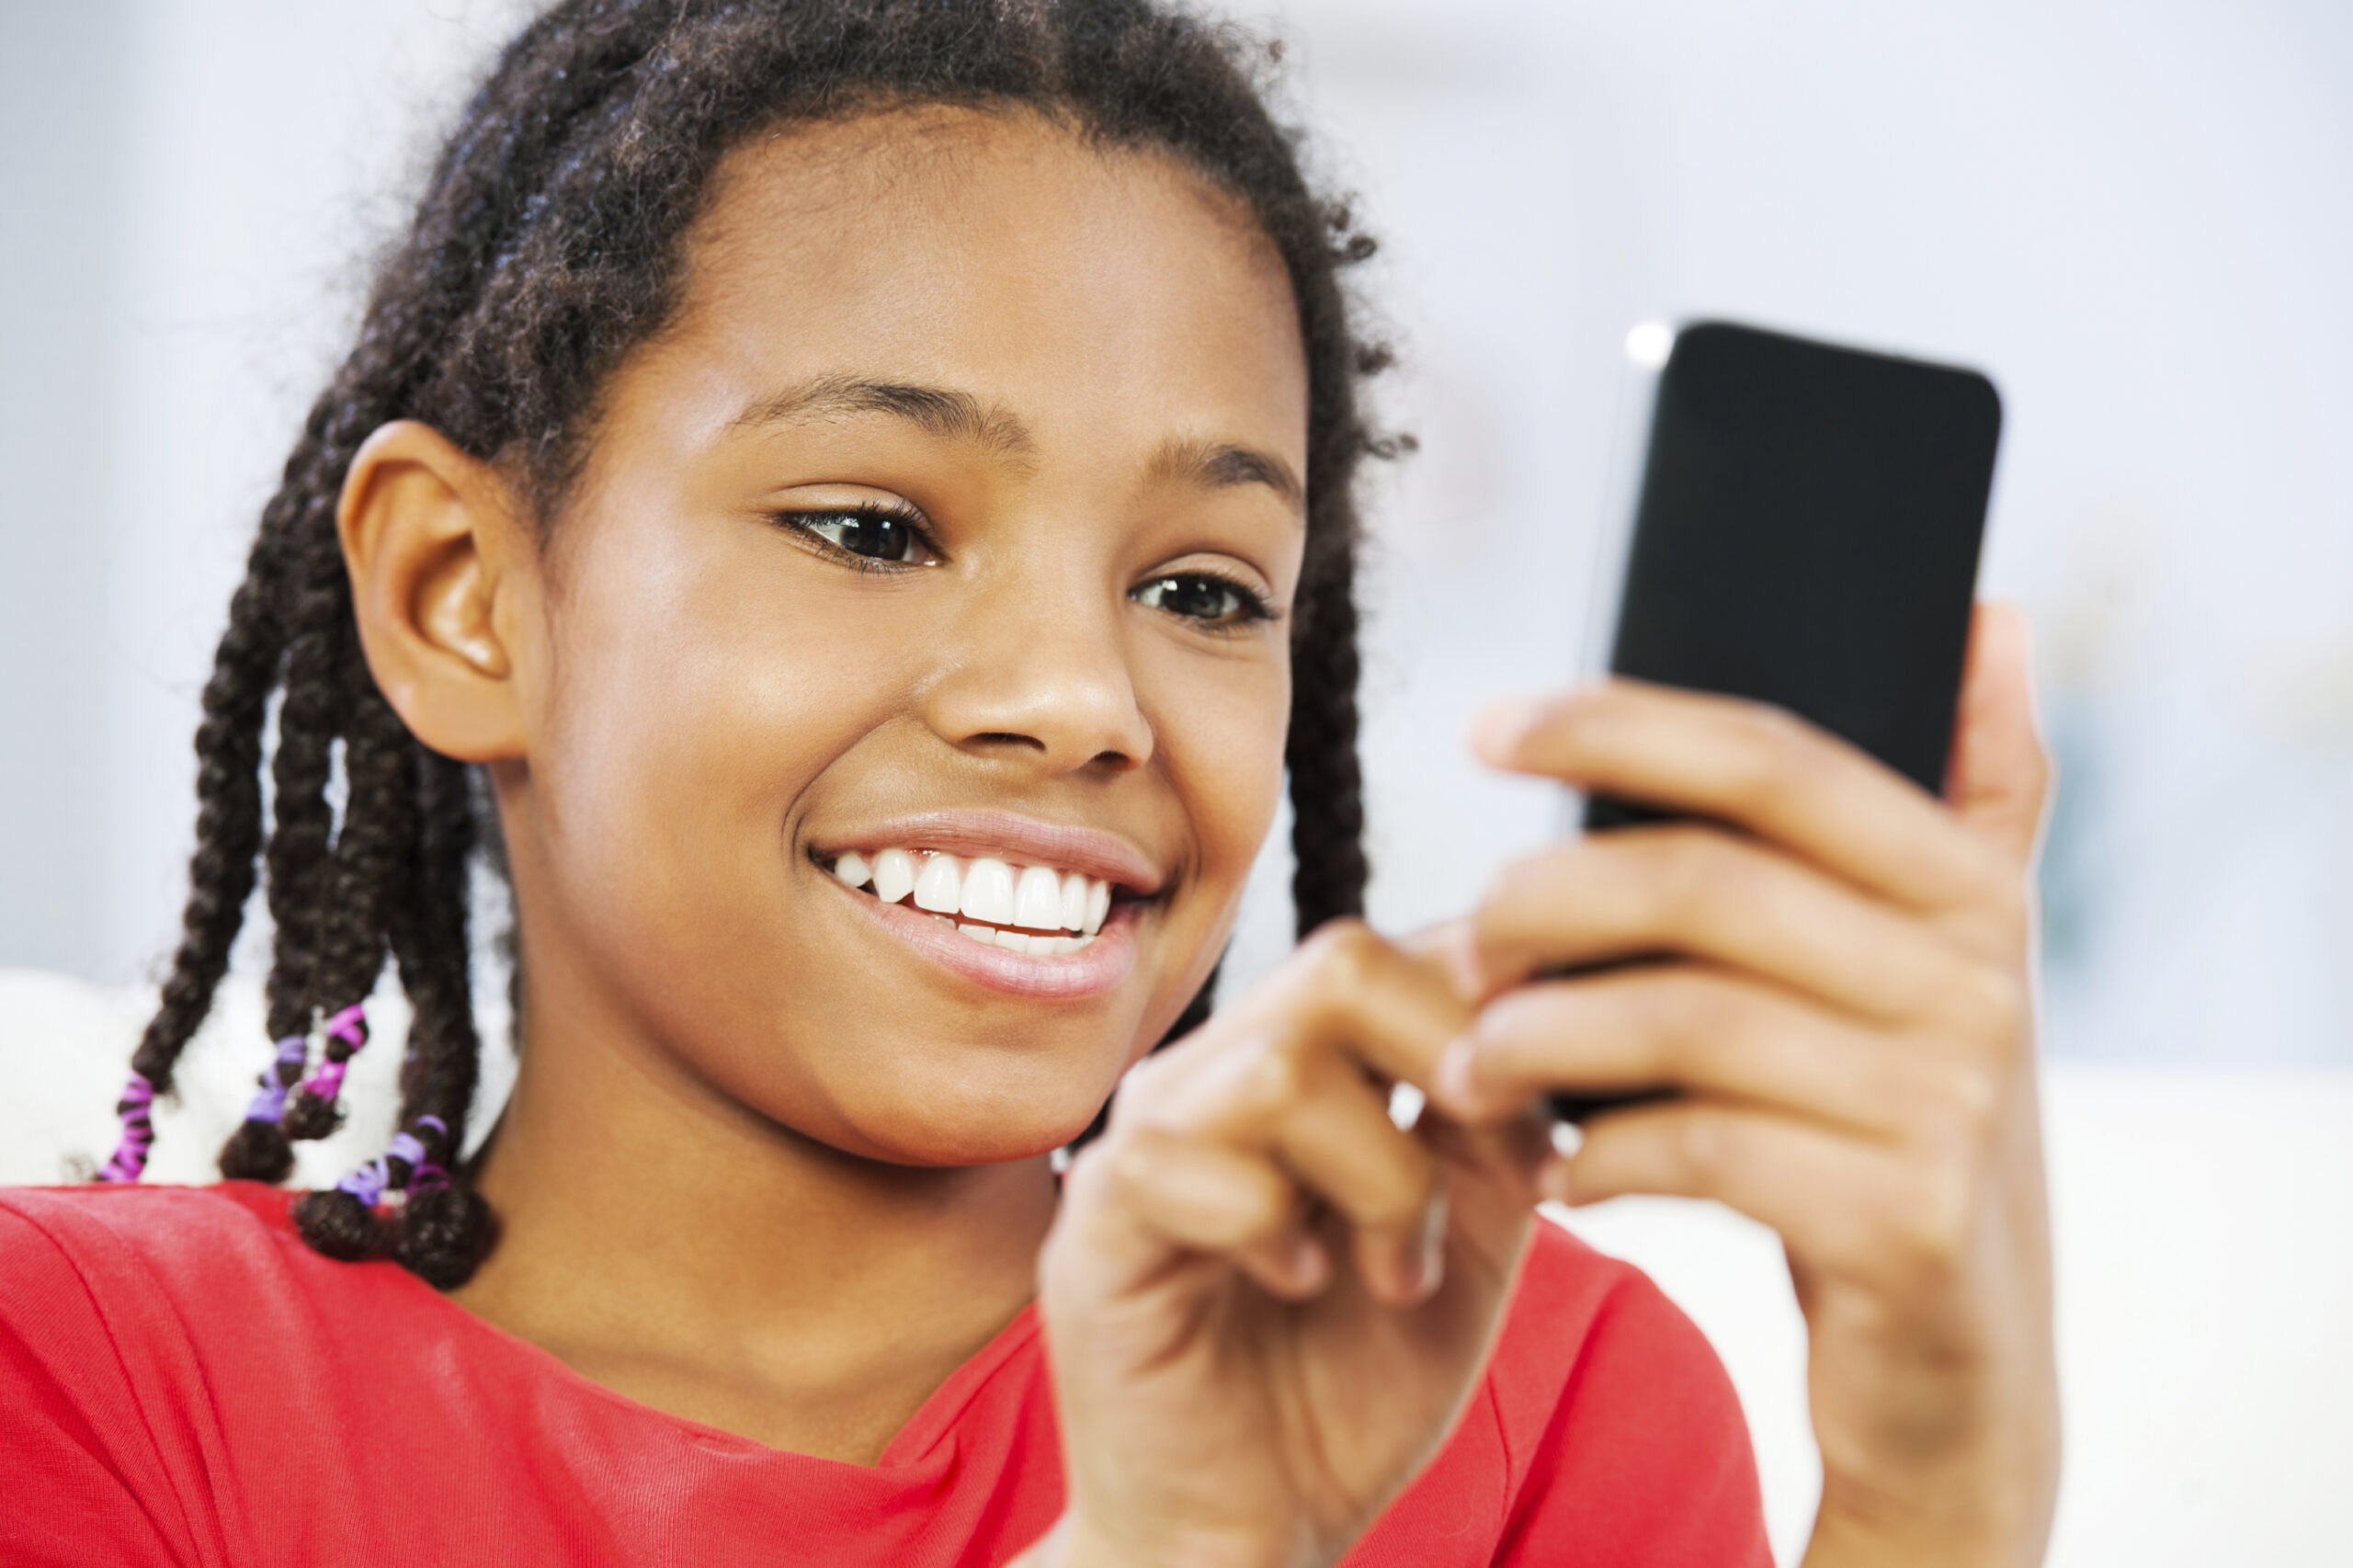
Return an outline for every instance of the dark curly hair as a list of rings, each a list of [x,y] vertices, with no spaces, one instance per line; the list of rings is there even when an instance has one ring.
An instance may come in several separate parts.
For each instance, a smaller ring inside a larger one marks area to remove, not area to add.
[[[334,510],[361,442],[388,420],[423,420],[469,452],[523,473],[545,527],[582,459],[605,378],[679,310],[683,242],[721,159],[756,131],[923,104],[1040,112],[1096,144],[1169,153],[1249,206],[1288,267],[1309,362],[1308,545],[1292,633],[1293,694],[1285,758],[1293,810],[1297,930],[1360,911],[1365,879],[1358,756],[1354,472],[1362,456],[1388,451],[1359,411],[1358,382],[1387,359],[1355,332],[1338,273],[1372,252],[1343,206],[1309,187],[1296,134],[1275,121],[1266,98],[1279,48],[1151,0],[563,0],[507,46],[440,153],[408,233],[381,267],[354,349],[312,409],[261,524],[203,695],[196,848],[181,937],[158,1009],[133,1055],[125,1150],[108,1174],[135,1178],[144,1153],[146,1099],[169,1089],[177,1058],[209,1009],[261,873],[276,936],[267,986],[269,1032],[282,1043],[257,1105],[220,1156],[224,1176],[280,1182],[292,1169],[290,1138],[322,1136],[337,1123],[341,1070],[365,1027],[326,1032],[324,1073],[302,1084],[302,1040],[325,1014],[369,995],[390,954],[413,1008],[393,1146],[367,1174],[297,1199],[294,1217],[310,1245],[337,1258],[391,1256],[438,1288],[463,1283],[489,1247],[493,1221],[459,1162],[480,1067],[468,940],[470,867],[478,846],[495,851],[495,824],[478,778],[416,742],[377,688],[362,659]],[[1197,1027],[1211,1006],[1206,985],[1169,1034]],[[266,829],[260,767],[268,755],[273,816]],[[263,736],[277,695],[275,747]]]

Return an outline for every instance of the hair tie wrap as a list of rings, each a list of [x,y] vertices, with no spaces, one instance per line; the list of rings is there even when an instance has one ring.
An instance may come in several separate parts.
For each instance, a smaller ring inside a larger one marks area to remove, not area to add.
[[[337,1185],[337,1189],[357,1198],[365,1208],[372,1209],[376,1207],[390,1181],[386,1157],[380,1157],[346,1176]]]
[[[419,1140],[409,1138],[415,1150],[412,1173],[406,1187],[412,1196],[446,1187],[450,1185],[449,1172],[440,1165],[433,1162],[429,1153]],[[437,1134],[438,1140],[446,1143],[449,1140],[448,1126],[438,1116],[426,1115],[416,1119],[415,1125],[421,1129],[428,1127]],[[394,1143],[397,1151],[401,1140],[396,1138]]]
[[[339,1097],[349,1058],[368,1043],[369,1034],[364,1017],[364,1005],[353,1005],[332,1016],[321,1028],[331,1040],[340,1041],[347,1049],[339,1052],[330,1048],[323,1049],[320,1068],[301,1085],[301,1092],[331,1106]]]
[[[277,1053],[271,1067],[265,1070],[258,1081],[260,1086],[245,1112],[245,1120],[276,1124],[282,1119],[290,1083],[300,1076],[307,1057],[307,1042],[301,1036],[290,1036],[278,1041]]]
[[[143,1074],[133,1071],[116,1108],[123,1128],[117,1148],[98,1175],[101,1180],[134,1184],[142,1178],[153,1139],[151,1111],[155,1088]]]

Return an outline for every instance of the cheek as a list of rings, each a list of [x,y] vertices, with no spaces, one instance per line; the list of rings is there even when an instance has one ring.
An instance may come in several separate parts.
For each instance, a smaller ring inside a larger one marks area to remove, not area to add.
[[[559,608],[543,742],[535,751],[535,790],[560,862],[589,881],[573,889],[575,905],[607,910],[621,935],[663,946],[774,918],[774,894],[790,807],[828,763],[880,724],[892,687],[891,629],[828,615],[826,604],[782,603],[756,551],[674,533],[655,540],[615,531],[568,574],[577,589]]]
[[[1290,688],[1287,658],[1279,651],[1272,659],[1212,663],[1192,658],[1142,691],[1166,771],[1187,818],[1198,856],[1198,887],[1184,922],[1188,937],[1202,945],[1197,960],[1173,986],[1175,1007],[1181,1008],[1222,949],[1245,883],[1275,818],[1282,787]]]

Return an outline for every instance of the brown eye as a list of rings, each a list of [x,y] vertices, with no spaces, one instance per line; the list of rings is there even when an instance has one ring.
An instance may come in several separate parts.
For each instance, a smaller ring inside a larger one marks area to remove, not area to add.
[[[890,563],[919,564],[930,559],[921,534],[908,519],[886,511],[861,508],[787,515],[782,520],[841,551],[869,560]]]
[[[1151,580],[1133,590],[1131,597],[1139,604],[1206,623],[1224,625],[1267,618],[1266,607],[1254,593],[1222,578],[1204,574],[1180,574]]]

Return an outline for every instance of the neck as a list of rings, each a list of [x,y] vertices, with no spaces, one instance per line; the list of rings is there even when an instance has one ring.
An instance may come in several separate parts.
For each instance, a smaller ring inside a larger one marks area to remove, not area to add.
[[[946,1377],[1009,1320],[1032,1294],[1036,1252],[1053,1216],[1055,1187],[1044,1158],[949,1170],[892,1165],[844,1153],[756,1115],[597,1007],[588,976],[543,975],[533,953],[521,1071],[477,1182],[500,1219],[500,1243],[475,1278],[454,1296],[461,1305],[639,1402],[795,1450],[869,1462]]]

